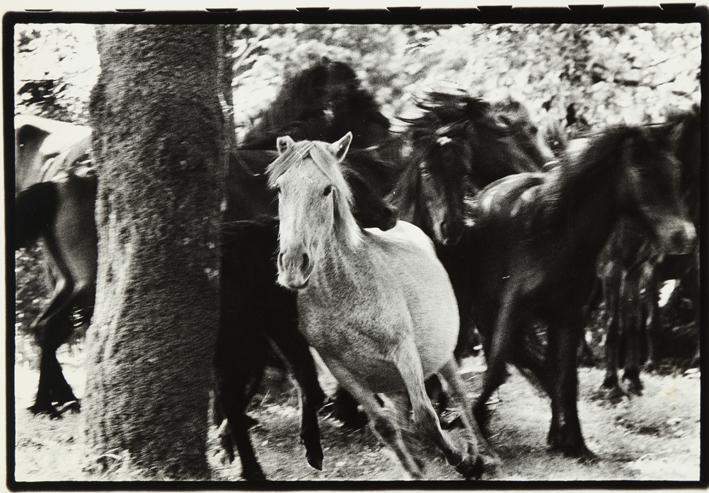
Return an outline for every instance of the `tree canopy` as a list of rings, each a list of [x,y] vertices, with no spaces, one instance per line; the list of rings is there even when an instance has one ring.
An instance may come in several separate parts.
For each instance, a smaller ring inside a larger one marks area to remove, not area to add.
[[[401,25],[285,24],[231,25],[233,44],[230,55],[234,63],[234,92],[236,131],[241,136],[274,97],[283,80],[325,56],[351,64],[367,89],[372,90],[386,115],[392,118],[413,112],[413,96],[427,88],[461,88],[491,101],[510,95],[527,103],[535,115],[545,108],[561,120],[569,104],[594,128],[621,122],[636,123],[662,120],[669,109],[684,109],[699,101],[699,71],[701,56],[700,24],[651,24],[527,24]],[[16,68],[17,110],[85,122],[88,93],[100,70],[91,26],[75,24],[16,25]]]

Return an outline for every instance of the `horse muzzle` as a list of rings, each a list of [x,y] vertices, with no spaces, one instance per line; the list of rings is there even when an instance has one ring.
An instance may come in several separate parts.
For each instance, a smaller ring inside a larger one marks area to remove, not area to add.
[[[453,221],[444,220],[440,225],[440,232],[438,240],[444,245],[456,245],[460,240],[463,234],[464,224],[462,220],[451,220]]]
[[[378,228],[383,231],[386,231],[393,228],[396,224],[398,220],[398,209],[393,206],[387,205],[384,207],[370,211],[366,210],[360,211],[356,217],[360,226],[364,228]]]
[[[393,206],[387,206],[384,211],[381,215],[379,228],[383,231],[389,230],[396,226],[398,219],[398,209]]]
[[[304,289],[308,285],[313,269],[313,265],[308,254],[302,249],[298,249],[297,251],[289,252],[288,251],[279,253],[278,258],[278,283],[287,289],[296,290]]]

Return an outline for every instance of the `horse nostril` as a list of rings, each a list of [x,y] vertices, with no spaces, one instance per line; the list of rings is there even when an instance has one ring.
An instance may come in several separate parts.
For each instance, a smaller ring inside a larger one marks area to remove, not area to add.
[[[462,223],[458,221],[450,221],[444,220],[441,224],[441,230],[442,236],[449,240],[456,242],[462,232]]]
[[[301,267],[303,271],[307,271],[309,266],[309,258],[307,254],[303,252],[302,257],[302,265]]]
[[[283,259],[284,255],[281,251],[278,255],[277,259],[277,263],[279,270],[283,271],[284,270],[283,263]]]

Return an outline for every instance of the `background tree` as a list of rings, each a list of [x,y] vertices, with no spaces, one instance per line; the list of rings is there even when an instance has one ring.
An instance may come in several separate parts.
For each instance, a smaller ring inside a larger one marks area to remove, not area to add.
[[[90,122],[94,130],[93,147],[99,181],[96,216],[99,236],[99,261],[96,308],[87,343],[86,431],[91,460],[108,467],[113,456],[126,459],[140,478],[198,478],[208,476],[205,454],[212,357],[218,319],[218,227],[224,140],[222,115],[220,111],[219,36],[217,26],[101,26],[96,32],[102,73],[91,95]]]

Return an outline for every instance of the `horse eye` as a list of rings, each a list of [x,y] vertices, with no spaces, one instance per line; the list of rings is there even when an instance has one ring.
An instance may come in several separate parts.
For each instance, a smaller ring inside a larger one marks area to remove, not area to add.
[[[323,192],[323,196],[327,196],[331,193],[332,189],[332,187],[331,185],[327,185],[324,190]]]
[[[530,132],[533,134],[531,135],[536,135],[538,132],[538,128],[536,126],[532,126],[530,129]]]

